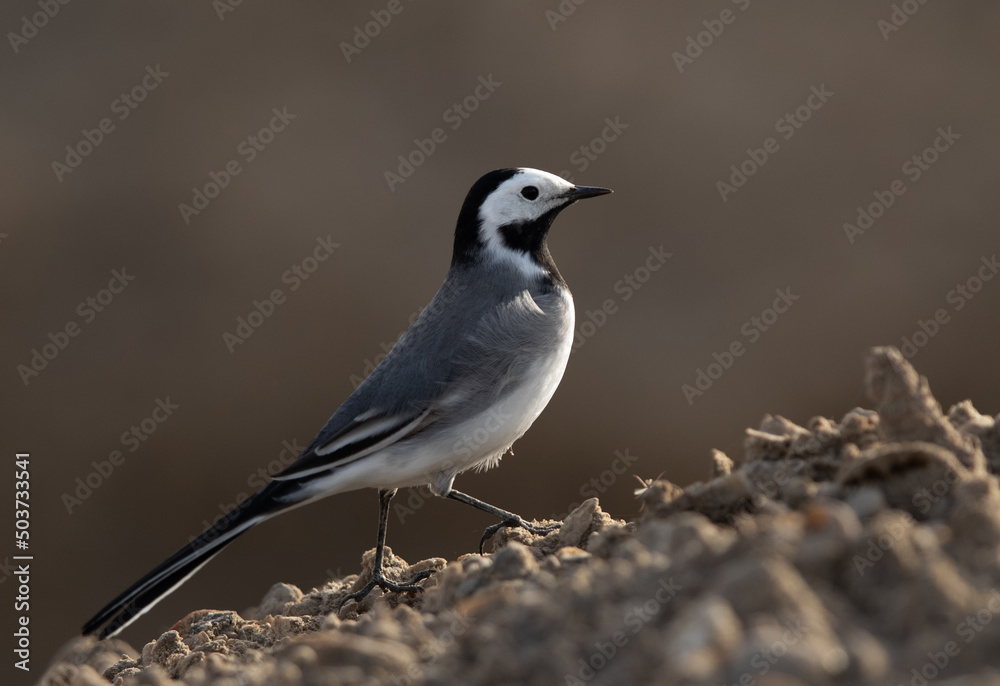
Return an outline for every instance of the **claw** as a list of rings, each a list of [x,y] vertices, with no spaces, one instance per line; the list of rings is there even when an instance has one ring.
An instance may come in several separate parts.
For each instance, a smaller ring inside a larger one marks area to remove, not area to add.
[[[490,526],[485,530],[480,542],[479,551],[483,555],[485,542],[501,529],[507,527],[516,527],[523,528],[537,535],[543,535],[551,532],[561,527],[562,523],[544,526],[528,523],[521,517],[511,512],[506,511],[479,500],[453,489],[447,495],[447,497],[469,505],[501,519],[500,523]]]
[[[560,528],[562,524],[555,524],[542,526],[533,524],[526,521],[522,518],[518,518],[500,522],[489,527],[485,530],[481,539],[479,547],[479,553],[484,555],[484,549],[485,543],[489,540],[502,528],[522,528],[536,535],[545,535]]]
[[[377,586],[385,591],[389,591],[397,593],[409,593],[424,592],[424,588],[415,584],[429,577],[438,570],[434,569],[428,569],[419,573],[408,581],[402,584],[390,581],[385,577],[381,570],[374,573],[371,579],[360,591],[345,596],[338,606],[338,613],[348,601],[353,599],[359,602],[365,597]]]

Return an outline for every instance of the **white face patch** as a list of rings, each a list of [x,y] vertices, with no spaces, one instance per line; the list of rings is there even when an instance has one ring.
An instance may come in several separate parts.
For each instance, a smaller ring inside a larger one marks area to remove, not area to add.
[[[564,194],[575,186],[573,184],[553,174],[536,169],[522,168],[517,174],[503,183],[485,199],[480,209],[479,216],[484,229],[497,227],[514,222],[528,222],[538,219],[548,211],[565,203]],[[537,191],[537,197],[530,190],[531,186]]]
[[[479,218],[481,223],[480,234],[488,253],[499,259],[515,264],[526,273],[533,275],[541,274],[544,270],[522,251],[513,250],[506,245],[499,231],[499,227],[513,223],[526,223],[539,219],[548,212],[566,204],[565,193],[575,186],[571,183],[553,174],[532,168],[522,168],[513,177],[504,182],[485,199],[479,210]]]

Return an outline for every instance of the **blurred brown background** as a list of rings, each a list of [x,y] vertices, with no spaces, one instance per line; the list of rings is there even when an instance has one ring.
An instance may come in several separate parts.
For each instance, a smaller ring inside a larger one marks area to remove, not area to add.
[[[1000,411],[996,355],[1000,278],[985,282],[971,300],[952,291],[998,253],[998,6],[981,2],[773,2],[399,3],[294,3],[70,3],[42,22],[38,3],[18,0],[2,7],[2,225],[0,231],[5,373],[0,486],[8,505],[0,560],[13,556],[13,453],[31,451],[33,676],[93,612],[219,515],[292,440],[303,446],[353,388],[353,382],[436,290],[448,266],[454,221],[467,189],[483,172],[503,166],[533,166],[615,189],[616,195],[571,208],[555,223],[550,247],[576,298],[579,326],[609,298],[614,310],[576,352],[549,408],[498,471],[460,477],[461,489],[528,516],[556,516],[597,489],[605,509],[625,519],[637,513],[631,473],[686,483],[706,477],[713,446],[739,457],[743,430],[771,411],[801,422],[863,406],[861,353],[872,344],[900,344],[941,308],[947,318],[914,359],[945,406],[969,396],[984,413]],[[137,647],[193,609],[249,607],[279,580],[311,588],[332,574],[357,572],[361,553],[374,544],[377,504],[375,493],[357,491],[290,513],[247,534],[123,635]],[[432,501],[390,527],[389,544],[409,561],[472,551],[489,519],[454,503]],[[232,355],[222,337],[277,287],[287,298]],[[905,190],[870,228],[850,242],[843,226],[899,179]],[[187,224],[179,209],[233,159],[241,172]],[[735,343],[746,351],[691,405],[682,389]],[[18,369],[72,321],[78,334],[26,386]],[[447,136],[392,192],[385,177],[437,127]],[[281,277],[326,238],[340,245],[297,289]],[[179,407],[138,445],[120,438],[167,399]],[[121,269],[135,278],[100,312],[77,311]],[[86,499],[66,500],[116,448],[124,458]],[[272,121],[274,107],[295,116],[258,151],[246,140]],[[624,285],[660,246],[673,255],[637,289]],[[392,19],[346,60],[343,47],[379,17]],[[755,173],[724,201],[718,185],[742,164]],[[54,171],[84,139],[102,140],[70,171]],[[0,571],[5,627],[13,626],[14,581]],[[939,128],[960,135],[928,154],[917,180],[911,158],[935,144]],[[768,313],[779,288],[799,298],[775,322]],[[617,450],[638,457],[626,475],[609,478]],[[495,82],[487,99],[475,99],[480,78]],[[771,139],[763,166],[747,159]],[[755,334],[752,316],[772,323]]]

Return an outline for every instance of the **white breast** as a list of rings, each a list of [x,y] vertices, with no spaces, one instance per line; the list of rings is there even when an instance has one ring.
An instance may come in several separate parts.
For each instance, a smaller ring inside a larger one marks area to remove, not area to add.
[[[389,446],[353,463],[347,464],[329,477],[317,479],[313,486],[317,493],[340,492],[362,487],[397,488],[430,484],[436,492],[448,491],[455,475],[471,468],[483,469],[495,466],[515,441],[524,434],[550,401],[563,376],[572,347],[575,318],[572,297],[566,289],[557,289],[562,300],[559,304],[557,343],[536,359],[527,373],[520,377],[518,388],[512,390],[489,409],[469,417],[463,421],[431,435],[424,434],[424,439]],[[459,396],[453,401],[458,404],[463,402]]]
[[[564,374],[572,347],[575,318],[572,297],[567,290],[560,289],[566,310],[559,336],[559,342],[548,355],[539,358],[526,376],[527,381],[489,411],[481,414],[469,421],[463,436],[471,461],[457,471],[463,471],[471,467],[482,469],[493,467],[508,450],[514,442],[524,434],[545,408],[554,394]]]

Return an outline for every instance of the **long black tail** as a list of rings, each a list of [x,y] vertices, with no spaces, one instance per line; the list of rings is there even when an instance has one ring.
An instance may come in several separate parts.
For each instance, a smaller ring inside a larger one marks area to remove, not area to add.
[[[256,524],[303,502],[294,497],[299,485],[294,482],[282,481],[271,483],[245,500],[228,514],[135,583],[101,610],[82,627],[83,634],[89,634],[106,624],[100,634],[101,639],[115,635],[181,585],[213,557],[238,536]]]

